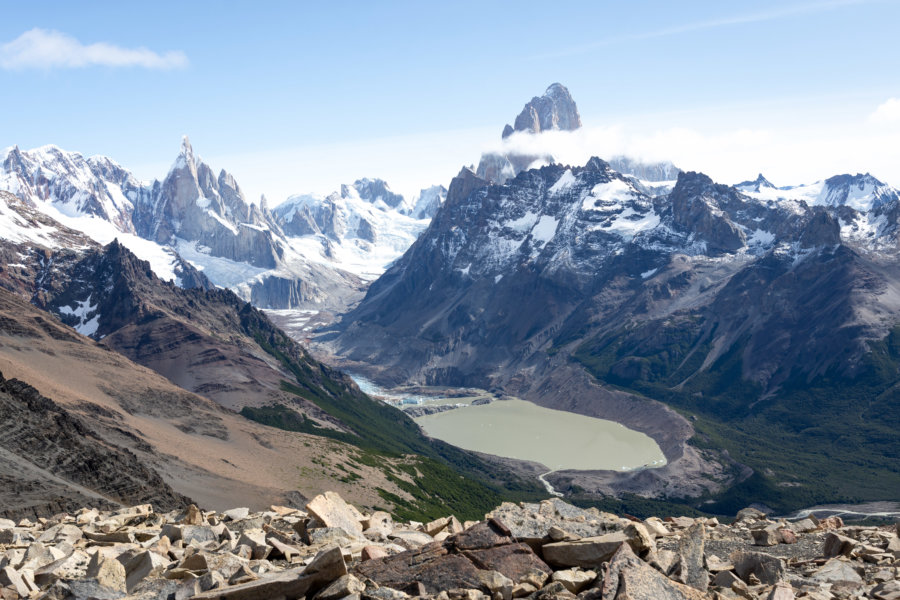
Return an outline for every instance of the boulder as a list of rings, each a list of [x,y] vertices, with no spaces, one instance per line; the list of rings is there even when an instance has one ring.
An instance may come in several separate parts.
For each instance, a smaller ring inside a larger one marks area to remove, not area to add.
[[[257,580],[197,594],[194,598],[198,600],[263,600],[269,598],[298,598],[312,595],[347,573],[346,567],[340,547],[332,547],[319,553],[308,566],[284,571],[261,577]]]
[[[259,530],[248,530],[243,532],[237,542],[238,545],[245,545],[251,548],[251,558],[254,560],[261,560],[267,558],[273,548],[267,544],[265,531]]]
[[[90,561],[90,556],[81,550],[75,550],[63,558],[46,565],[34,571],[34,580],[37,585],[43,588],[48,586],[58,579],[77,579],[83,577]]]
[[[843,583],[856,584],[863,585],[864,581],[861,575],[862,568],[847,561],[835,558],[832,558],[816,571],[810,578],[811,581],[818,583],[828,583],[832,584]]]
[[[754,545],[761,546],[773,546],[779,544],[779,538],[777,530],[773,525],[765,528],[751,530],[751,537],[752,535]]]
[[[364,584],[357,578],[353,575],[348,573],[340,577],[334,581],[315,595],[314,600],[338,600],[349,596],[362,594],[366,589]]]
[[[622,543],[628,543],[628,537],[625,533],[620,531],[599,536],[584,538],[573,541],[556,542],[543,545],[542,550],[543,556],[547,563],[556,567],[568,568],[572,567],[595,568],[612,557]]]
[[[568,569],[554,572],[551,577],[551,581],[560,582],[564,585],[566,589],[576,595],[591,585],[597,577],[597,573],[591,570]]]
[[[21,576],[16,570],[8,566],[0,569],[0,587],[5,586],[11,587],[20,596],[24,598],[29,596],[30,590]]]
[[[96,552],[92,557],[87,569],[86,577],[95,580],[99,586],[112,590],[123,592],[127,591],[126,579],[127,573],[125,567],[117,560],[103,556],[102,552]]]
[[[676,570],[677,575],[676,580],[702,592],[707,590],[709,583],[709,575],[706,569],[705,554],[706,529],[704,524],[700,523],[692,526],[680,537],[678,548],[679,561]]]
[[[538,558],[527,544],[515,542],[503,524],[494,518],[449,537],[443,542],[433,542],[414,549],[391,556],[363,561],[354,568],[354,573],[361,577],[368,578],[379,585],[417,595],[421,584],[424,592],[434,594],[455,588],[466,589],[480,589],[484,571],[496,571],[516,583],[539,572],[545,580],[550,571],[546,564]]]
[[[793,589],[789,584],[783,583],[774,586],[770,593],[766,596],[766,600],[795,600],[795,595]]]
[[[155,572],[161,572],[168,565],[168,561],[162,557],[150,551],[145,551],[135,556],[124,565],[126,572],[126,587],[129,593],[145,578]]]
[[[244,519],[249,516],[250,511],[249,508],[244,507],[240,507],[227,510],[222,513],[224,517],[231,521],[236,521]]]
[[[768,585],[774,585],[783,579],[785,574],[785,562],[779,558],[758,552],[735,551],[730,556],[730,560],[735,567],[734,571],[744,582],[749,583],[751,575],[755,577],[762,583]]]
[[[347,503],[337,494],[333,492],[328,492],[313,498],[306,506],[306,511],[323,527],[338,527],[357,537],[361,537],[363,532],[360,522],[362,516],[357,510]]]
[[[823,551],[823,556],[830,558],[838,556],[850,556],[851,552],[856,548],[859,543],[857,540],[832,532],[828,532],[825,536]]]
[[[610,560],[602,585],[602,598],[613,600],[644,599],[663,600],[701,600],[707,597],[704,593],[669,579],[645,563],[636,556],[628,544],[622,544]]]
[[[190,525],[204,525],[205,521],[201,512],[196,505],[190,504],[187,509],[184,517],[180,521],[181,524]]]

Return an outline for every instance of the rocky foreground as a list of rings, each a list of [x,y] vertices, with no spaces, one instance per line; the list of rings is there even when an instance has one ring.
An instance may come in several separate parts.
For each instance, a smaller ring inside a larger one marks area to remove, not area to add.
[[[149,504],[109,512],[91,509],[18,523],[0,518],[0,597],[53,599],[247,599],[282,598],[399,600],[410,597],[469,600],[522,598],[659,599],[737,598],[779,600],[804,597],[819,600],[846,598],[900,599],[900,541],[896,527],[845,527],[839,518],[772,521],[754,509],[744,509],[730,525],[703,518],[632,519],[574,507],[556,498],[536,504],[503,504],[480,522],[461,523],[452,516],[426,523],[395,523],[386,512],[363,514],[330,491],[311,500],[304,510],[276,506],[256,514],[243,507],[219,513],[202,511],[191,505],[186,511],[157,514]]]

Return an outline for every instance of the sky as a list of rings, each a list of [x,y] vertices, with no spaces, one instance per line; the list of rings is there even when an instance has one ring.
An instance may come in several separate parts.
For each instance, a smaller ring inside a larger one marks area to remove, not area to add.
[[[900,0],[792,0],[748,2],[591,1],[587,2],[267,2],[26,2],[0,0],[0,147],[32,148],[51,143],[83,155],[108,155],[143,179],[163,178],[176,157],[183,135],[189,135],[195,152],[214,168],[229,170],[252,200],[264,193],[272,206],[297,193],[327,193],[360,177],[380,177],[406,196],[433,184],[447,184],[463,165],[476,164],[482,151],[500,149],[500,133],[529,100],[557,81],[570,88],[585,126],[579,132],[540,138],[559,161],[574,164],[623,153],[647,160],[670,160],[683,169],[702,171],[727,184],[764,174],[776,185],[807,183],[843,172],[868,172],[900,188],[900,46],[896,42]]]

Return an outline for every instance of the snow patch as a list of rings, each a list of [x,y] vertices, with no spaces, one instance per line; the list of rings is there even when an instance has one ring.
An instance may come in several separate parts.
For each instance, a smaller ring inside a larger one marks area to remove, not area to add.
[[[567,169],[560,177],[557,181],[548,191],[550,195],[557,195],[571,188],[573,185],[577,183],[577,180],[570,169]]]
[[[642,279],[647,279],[651,277],[657,273],[658,269],[659,268],[655,268],[641,273],[641,275]]]
[[[548,243],[555,235],[558,224],[558,220],[548,215],[543,215],[531,231],[532,238],[537,241],[542,242],[542,247]]]
[[[92,318],[88,319],[89,314],[97,312],[97,305],[91,305],[91,294],[87,299],[83,301],[77,302],[75,306],[65,306],[58,309],[61,314],[73,316],[78,318],[78,322],[74,327],[77,331],[83,335],[88,336],[95,334],[99,326],[100,314],[95,314]]]

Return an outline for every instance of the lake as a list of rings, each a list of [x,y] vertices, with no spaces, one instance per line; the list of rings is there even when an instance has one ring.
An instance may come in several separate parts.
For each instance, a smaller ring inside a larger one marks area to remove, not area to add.
[[[553,470],[567,469],[584,470],[629,470],[645,467],[659,467],[665,464],[665,458],[655,441],[645,434],[631,430],[615,422],[542,407],[523,400],[514,399],[495,401],[487,405],[469,406],[415,419],[429,435],[463,448],[511,458],[538,462]]]
[[[462,448],[505,457],[538,462],[553,470],[569,469],[580,470],[630,470],[666,465],[665,457],[655,441],[648,436],[611,421],[543,407],[518,399],[496,400],[486,405],[471,405],[468,399],[442,397],[439,392],[425,396],[385,390],[363,377],[351,375],[363,391],[394,403],[400,403],[405,399],[428,405],[453,404],[464,405],[459,408],[414,419],[427,434]]]

